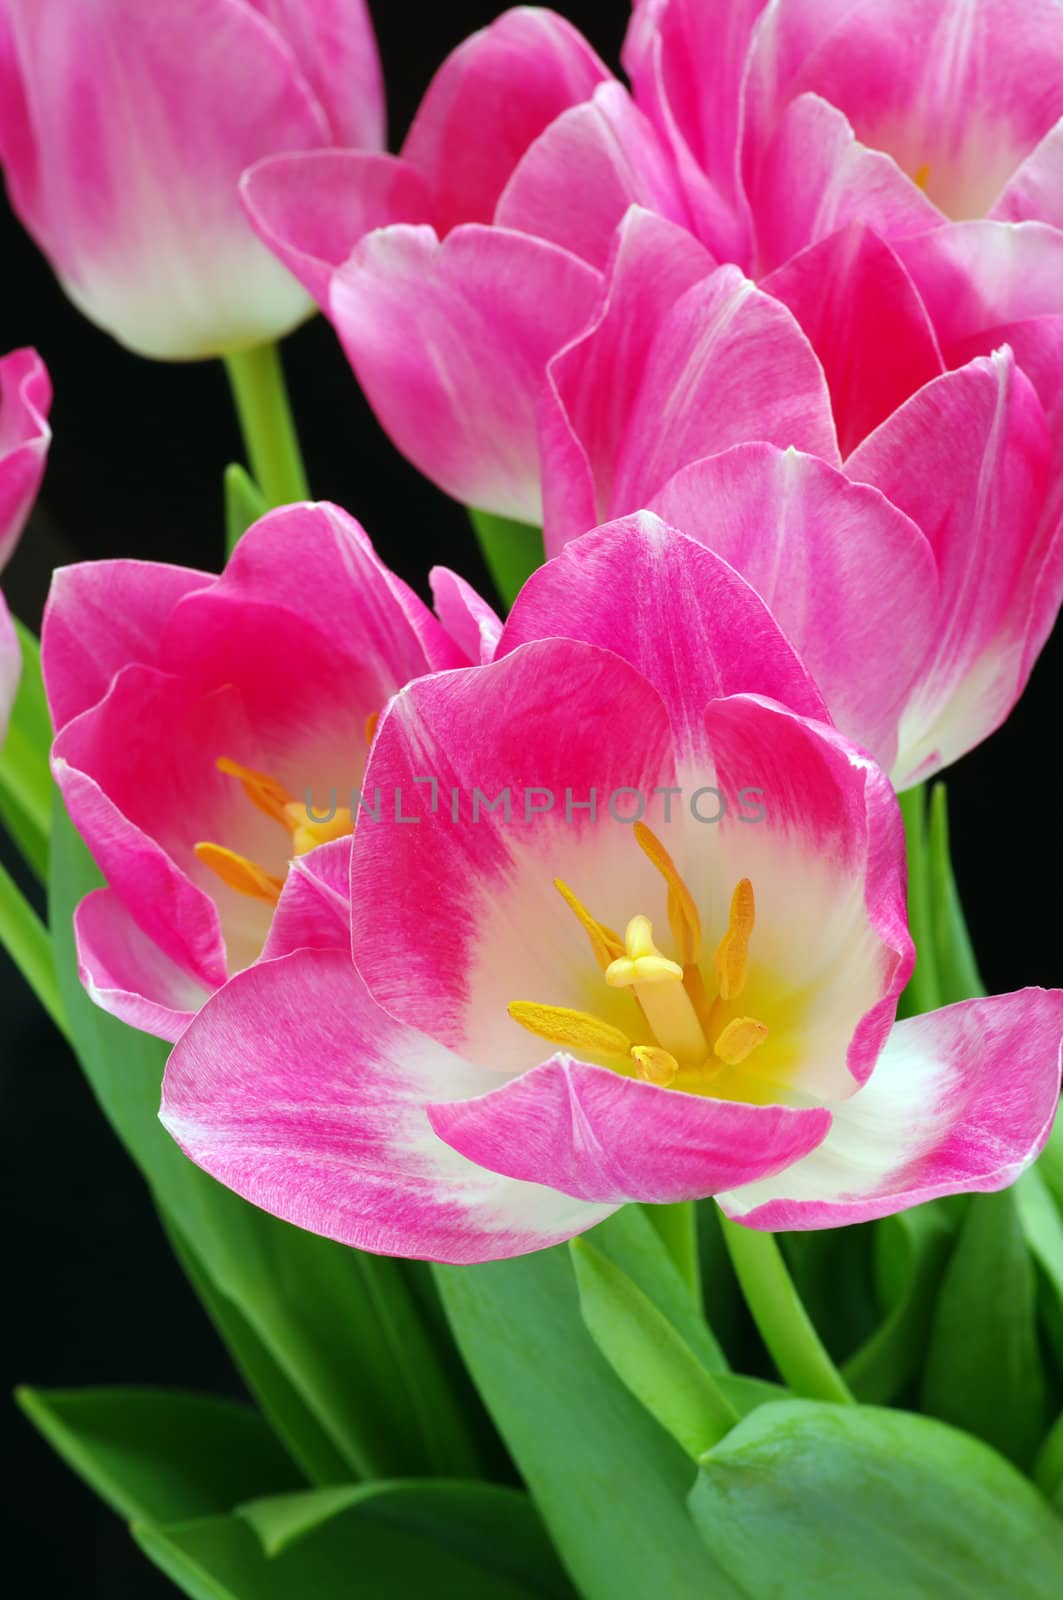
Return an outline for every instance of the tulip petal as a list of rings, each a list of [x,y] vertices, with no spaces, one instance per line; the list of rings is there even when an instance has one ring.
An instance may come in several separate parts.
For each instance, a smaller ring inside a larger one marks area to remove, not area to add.
[[[491,1078],[375,1006],[346,954],[305,950],[258,966],[237,977],[204,1008],[171,1055],[163,1085],[162,1122],[193,1161],[243,1197],[301,1227],[367,1251],[463,1263],[511,1256],[546,1247],[595,1224],[613,1208],[581,1204],[536,1183],[513,1183],[468,1162],[436,1137],[427,1120],[426,1103],[446,1092],[458,1096],[481,1093]]]
[[[55,570],[42,624],[42,668],[54,727],[59,728],[103,698],[117,672],[134,663],[159,666],[159,649],[165,625],[176,604],[188,593],[214,585],[217,577],[186,568],[151,562],[118,559],[80,563]]]
[[[971,749],[1003,721],[1022,688],[1023,643],[1031,612],[1031,591],[1044,560],[1040,523],[1048,472],[1050,440],[1043,412],[1032,387],[1007,349],[990,358],[979,358],[929,384],[881,426],[848,460],[846,475],[875,486],[924,530],[933,547],[940,578],[939,626],[902,722],[894,779],[899,788],[924,777]]]
[[[1063,226],[1063,118],[1044,137],[1013,175],[990,213],[992,218],[1005,222],[1041,221],[1058,228]]]
[[[444,628],[457,645],[463,656],[462,664],[485,664],[494,658],[503,625],[496,613],[460,575],[444,567],[435,567],[430,571],[429,578],[436,612]]]
[[[1058,1098],[1063,1030],[1063,992],[1028,989],[1018,993],[968,1001],[896,1024],[871,1079],[846,1102],[834,1105],[832,1129],[818,1149],[784,1173],[717,1197],[726,1214],[757,1229],[776,1230],[835,1227],[876,1218],[946,1194],[991,1191],[1009,1186],[1038,1154],[1050,1131]]]
[[[63,0],[14,0],[7,7],[7,65],[19,75],[20,91],[0,112],[0,144],[14,208],[49,258],[70,297],[88,316],[140,353],[159,358],[205,357],[278,337],[305,317],[308,307],[303,291],[253,236],[240,207],[236,186],[243,170],[268,153],[326,145],[330,137],[327,121],[282,37],[252,6],[225,0],[183,0],[181,5],[145,5],[142,0],[120,0],[72,8]]]
[[[854,483],[819,458],[750,443],[682,469],[652,501],[653,508],[664,519],[713,550],[741,574],[764,601],[826,700],[831,720],[889,770],[896,755],[898,722],[938,621],[938,578],[931,546],[918,527],[876,491]],[[798,710],[803,709],[791,692],[773,695]]]
[[[146,935],[111,889],[99,889],[89,894],[78,906],[74,919],[79,976],[92,1001],[134,1028],[175,1043],[214,990],[183,970]]]
[[[668,156],[653,127],[618,83],[605,83],[596,90],[592,99],[561,114],[531,146],[516,168],[500,198],[494,220],[499,225],[543,237],[571,251],[599,269],[607,266],[615,230],[632,203],[648,209],[684,227],[690,228],[690,213]]]
[[[432,1127],[447,1144],[481,1166],[524,1181],[541,1182],[584,1201],[617,1205],[631,1201],[670,1203],[698,1198],[781,1171],[813,1150],[829,1132],[831,1114],[826,1109],[752,1105],[716,1100],[663,1088],[560,1055],[480,1097],[430,1105],[428,1113]]]
[[[262,960],[274,960],[306,948],[341,951],[350,956],[350,892],[351,838],[342,838],[325,844],[292,861],[262,954]]]
[[[600,275],[575,257],[549,243],[502,229],[476,226],[456,228],[441,245],[429,228],[394,227],[369,235],[332,279],[331,317],[370,402],[395,444],[417,467],[453,497],[479,508],[535,524],[542,520],[536,412],[547,361],[586,323],[600,286]]]
[[[20,645],[6,604],[0,593],[0,749],[3,744],[20,679],[22,662]]]
[[[32,349],[20,349],[0,359],[0,571],[4,567],[16,545],[37,495],[44,472],[51,436],[47,420],[51,399],[51,387],[47,371],[39,356]]]
[[[397,223],[429,222],[432,204],[424,178],[408,164],[385,154],[356,150],[324,149],[266,157],[244,173],[240,181],[240,197],[253,229],[323,309],[327,310],[332,272],[346,261],[361,238],[375,229]]]
[[[649,513],[639,513],[605,526],[566,545],[561,555],[536,571],[522,589],[503,631],[497,658],[534,639],[565,637],[610,649],[632,664],[658,691],[667,705],[681,758],[691,759],[705,748],[704,709],[711,699],[748,691],[783,701],[804,715],[826,719],[827,712],[817,688],[762,600],[729,564]]]
[[[271,21],[295,57],[308,84],[327,115],[334,144],[382,150],[387,137],[383,78],[373,27],[366,0],[248,0],[258,11]]]
[[[434,198],[434,223],[441,236],[463,222],[489,223],[510,175],[530,145],[565,109],[589,99],[598,85],[612,76],[577,30],[562,17],[546,9],[519,7],[507,12],[462,43],[441,66],[424,97],[402,149],[402,157],[425,176]]]
[[[945,366],[928,314],[904,265],[886,243],[862,224],[852,224],[809,248],[764,280],[761,287],[785,303],[795,316],[824,367],[843,457],[919,388],[944,372]]]

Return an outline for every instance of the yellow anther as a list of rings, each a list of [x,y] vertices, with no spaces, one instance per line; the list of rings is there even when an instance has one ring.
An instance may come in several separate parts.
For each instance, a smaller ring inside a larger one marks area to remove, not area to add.
[[[665,1088],[673,1083],[679,1072],[679,1064],[669,1052],[657,1046],[633,1046],[630,1053],[638,1069],[639,1078]]]
[[[250,859],[210,842],[199,842],[194,847],[197,858],[213,871],[227,886],[243,894],[274,905],[279,899],[283,884],[282,880],[266,872]]]
[[[682,982],[683,968],[665,957],[654,944],[652,924],[645,916],[639,915],[630,919],[625,932],[625,954],[611,962],[605,973],[606,983],[613,988]]]
[[[511,1018],[533,1034],[571,1050],[613,1057],[627,1057],[632,1045],[622,1031],[592,1015],[565,1008],[518,1001],[509,1004],[508,1011]]]
[[[919,189],[926,192],[930,174],[930,163],[923,163],[918,169],[914,176],[914,182]]]
[[[365,741],[367,745],[371,745],[380,716],[380,712],[373,712],[366,719],[364,730]]]
[[[291,796],[286,788],[268,775],[243,766],[225,757],[219,757],[216,762],[217,770],[239,780],[246,795],[257,808],[276,821],[285,823],[284,809],[291,801]]]
[[[715,1042],[714,1053],[724,1063],[731,1066],[737,1066],[747,1059],[764,1041],[768,1033],[767,1025],[751,1017],[739,1017],[728,1023]]]
[[[755,903],[752,885],[749,879],[743,878],[737,886],[731,900],[729,926],[717,949],[715,958],[719,996],[728,1001],[740,995],[745,985],[748,973],[749,944],[755,921]]]
[[[701,949],[702,930],[700,917],[691,893],[679,873],[671,856],[657,837],[644,823],[634,824],[634,835],[642,850],[664,878],[668,887],[668,919],[682,966],[688,966],[698,961]]]
[[[554,885],[587,933],[595,957],[603,971],[616,959],[624,954],[624,943],[612,929],[597,921],[567,885],[561,879],[554,879]]]
[[[291,832],[294,854],[300,856],[308,853],[318,846],[349,835],[353,832],[353,820],[349,809],[339,807],[331,818],[321,820],[315,819],[308,811],[307,807],[292,801],[284,809],[283,820]]]

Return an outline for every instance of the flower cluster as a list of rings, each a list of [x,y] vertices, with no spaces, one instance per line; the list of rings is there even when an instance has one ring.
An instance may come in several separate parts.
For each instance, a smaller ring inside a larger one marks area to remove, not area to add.
[[[821,1228],[881,1216],[939,1195],[1007,1186],[1044,1145],[1058,1096],[1063,992],[1030,989],[895,1020],[913,966],[899,793],[925,781],[992,733],[1016,704],[1063,601],[1063,19],[1057,1],[636,0],[624,53],[628,89],[564,19],[535,7],[512,10],[456,50],[431,83],[398,156],[386,155],[376,50],[362,0],[0,1],[0,150],[13,203],[78,306],[137,351],[174,359],[238,351],[291,329],[316,301],[333,324],[369,402],[399,449],[437,485],[477,510],[543,528],[546,556],[503,619],[453,571],[433,572],[434,612],[382,565],[360,525],[328,503],[275,508],[244,535],[221,577],[148,561],[92,563],[57,572],[42,633],[56,782],[107,883],[76,914],[81,978],[98,1005],[172,1043],[160,1115],[190,1158],[241,1195],[305,1228],[368,1250],[461,1263],[524,1253],[576,1235],[629,1201],[671,1203],[714,1194],[726,1215],[755,1229]],[[36,489],[47,439],[44,371],[22,352],[0,365],[0,560]],[[385,827],[352,797],[406,795],[430,780],[435,801]],[[708,793],[757,796],[756,827],[736,804],[707,820],[688,800]],[[447,795],[484,797],[474,819]]]

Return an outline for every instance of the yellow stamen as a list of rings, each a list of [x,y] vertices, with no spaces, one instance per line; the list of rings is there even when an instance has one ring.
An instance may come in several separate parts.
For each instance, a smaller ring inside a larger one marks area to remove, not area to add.
[[[634,825],[634,835],[642,850],[664,878],[668,887],[668,919],[682,965],[689,966],[698,961],[701,949],[702,929],[699,913],[692,896],[664,845],[646,825],[640,822]]]
[[[554,879],[554,885],[587,933],[595,957],[603,971],[616,959],[624,954],[623,942],[615,932],[595,919],[567,885],[561,879]]]
[[[709,1053],[707,1041],[691,999],[683,985],[683,968],[663,956],[654,943],[652,925],[647,917],[639,915],[629,921],[625,934],[626,955],[611,963],[604,974],[610,988],[632,988],[657,1043],[680,1061],[700,1061]]]
[[[345,808],[337,808],[334,816],[326,820],[318,820],[311,816],[307,807],[296,802],[292,802],[284,807],[283,820],[291,832],[295,856],[305,855],[318,846],[349,835],[353,832],[353,822],[350,810]]]
[[[930,163],[923,163],[918,169],[914,176],[914,182],[919,189],[926,192],[930,174]]]
[[[620,1030],[589,1014],[563,1008],[518,1001],[508,1006],[509,1015],[527,1030],[549,1041],[577,1051],[614,1057],[626,1057],[632,1048],[630,1042]]]
[[[364,731],[365,741],[367,745],[371,745],[380,716],[380,712],[373,712],[366,719]]]
[[[768,1033],[767,1025],[749,1016],[734,1019],[724,1028],[715,1042],[714,1053],[726,1065],[737,1066],[747,1059],[764,1041]]]
[[[752,883],[745,877],[737,885],[731,901],[729,926],[717,949],[715,956],[719,996],[728,1001],[740,995],[747,981],[749,944],[755,921],[755,903]]]
[[[679,1072],[679,1064],[670,1053],[656,1046],[633,1046],[630,1053],[638,1068],[640,1078],[657,1085],[666,1087],[673,1083]]]
[[[213,871],[227,886],[253,898],[272,904],[278,902],[284,881],[267,873],[250,859],[210,842],[199,842],[194,847],[197,858]]]
[[[284,810],[293,798],[282,785],[267,775],[245,767],[225,757],[219,757],[215,764],[221,773],[238,778],[246,795],[256,807],[274,820],[285,824]]]

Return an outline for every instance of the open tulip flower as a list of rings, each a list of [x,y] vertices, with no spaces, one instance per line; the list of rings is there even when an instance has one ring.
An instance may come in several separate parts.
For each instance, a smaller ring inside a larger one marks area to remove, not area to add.
[[[305,295],[254,237],[238,203],[237,184],[243,170],[267,154],[337,145],[380,151],[384,140],[383,90],[366,0],[65,0],[0,0],[0,155],[12,203],[77,307],[131,348],[154,358],[195,358],[231,351],[277,337],[294,327],[311,309]]]
[[[170,1057],[162,1119],[190,1157],[241,1194],[307,1228],[370,1250],[462,1262],[522,1253],[582,1231],[627,1201],[675,1202],[714,1193],[728,1215],[760,1228],[825,1227],[873,1217],[949,1192],[1006,1186],[1039,1151],[1058,1096],[1063,992],[1035,991],[966,1003],[891,1026],[914,957],[905,918],[903,829],[891,785],[877,766],[827,724],[817,691],[764,605],[724,560],[645,515],[581,540],[582,562],[553,563],[518,598],[491,665],[422,677],[391,701],[372,746],[356,825],[351,882],[354,961],[334,902],[294,921],[287,948],[235,978],[206,1005]],[[692,616],[716,618],[710,633],[690,629]]]
[[[0,571],[14,551],[36,497],[44,471],[51,436],[47,418],[51,400],[50,382],[44,364],[33,350],[23,349],[0,358]],[[0,593],[0,745],[4,738],[21,671],[21,651],[3,597]]]
[[[262,953],[286,876],[318,845],[349,835],[352,823],[346,802],[323,823],[330,792],[346,797],[360,782],[374,719],[393,692],[419,673],[468,660],[418,598],[381,565],[361,528],[336,507],[306,504],[271,513],[244,537],[221,578],[151,562],[113,561],[59,569],[47,607],[41,657],[55,729],[53,770],[61,791],[109,886],[86,896],[75,919],[81,976],[98,1004],[145,1030],[173,1040],[212,991]],[[291,583],[292,546],[299,548],[299,584]]]

